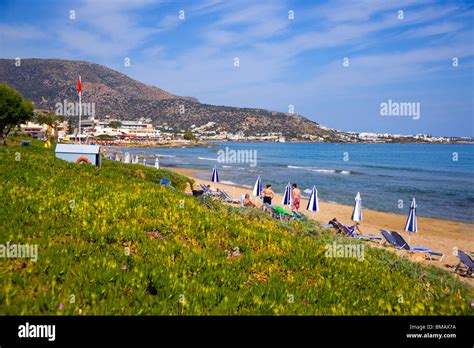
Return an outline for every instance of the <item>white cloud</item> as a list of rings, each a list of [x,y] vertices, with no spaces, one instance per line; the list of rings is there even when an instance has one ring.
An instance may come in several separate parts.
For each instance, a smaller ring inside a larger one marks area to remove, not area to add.
[[[460,23],[448,22],[443,22],[424,26],[424,27],[412,29],[404,33],[402,36],[408,38],[420,38],[437,35],[446,34],[450,34],[454,33],[460,29],[464,27],[464,25]]]
[[[160,3],[145,1],[86,1],[77,6],[77,21],[55,26],[53,31],[46,28],[36,32],[50,37],[54,44],[45,46],[45,51],[64,56],[79,59],[99,60],[115,67],[126,56],[132,55],[132,62],[140,60],[140,64],[132,64],[133,68],[123,71],[139,80],[165,89],[175,94],[196,96],[203,102],[245,106],[276,107],[283,111],[287,108],[287,99],[296,104],[312,105],[316,100],[334,98],[350,90],[357,94],[361,90],[419,80],[448,68],[452,56],[463,58],[473,56],[472,48],[465,44],[472,39],[472,27],[466,28],[466,21],[473,16],[458,4],[437,4],[431,1],[406,0],[398,1],[333,1],[320,5],[303,5],[296,8],[283,2],[221,1],[208,1],[183,5],[186,15],[186,21],[179,21],[177,13],[160,11]],[[34,26],[24,26],[9,49],[18,47],[36,34]],[[182,24],[187,36],[182,41],[190,44],[174,50],[167,37],[179,37]],[[155,23],[143,20],[139,15],[153,11],[158,14]],[[0,36],[14,38],[16,27],[10,26]],[[347,54],[350,58],[350,69],[342,69],[341,58]],[[302,56],[316,66],[299,66]],[[295,21],[288,20],[288,9],[295,9]],[[233,57],[240,57],[240,68],[233,67]],[[397,20],[398,9],[404,10],[404,21]],[[301,72],[297,78],[293,77],[295,72]]]

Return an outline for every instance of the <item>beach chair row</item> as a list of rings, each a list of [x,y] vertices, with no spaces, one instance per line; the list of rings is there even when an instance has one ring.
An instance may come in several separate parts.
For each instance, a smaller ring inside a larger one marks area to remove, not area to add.
[[[423,247],[417,247],[409,245],[403,237],[399,233],[395,231],[389,232],[385,230],[381,229],[381,236],[358,234],[356,231],[356,225],[352,226],[348,226],[340,222],[333,218],[326,226],[325,224],[324,227],[333,227],[339,232],[343,234],[348,237],[358,239],[366,240],[377,241],[384,244],[387,243],[392,246],[398,249],[413,252],[419,252],[424,253],[429,260],[433,260],[434,256],[438,257],[438,261],[442,261],[445,255],[441,252],[434,251],[429,248]]]
[[[211,190],[207,185],[203,184],[199,184],[199,187],[201,187],[201,190],[197,191],[193,191],[193,195],[196,196],[211,197],[213,197],[227,203],[239,204],[241,202],[237,199],[233,198],[224,190],[217,188],[217,190],[215,191]]]
[[[444,253],[438,251],[434,251],[430,248],[410,245],[403,237],[401,234],[396,231],[389,231],[382,229],[380,231],[382,237],[372,235],[356,234],[356,225],[352,226],[348,226],[337,221],[334,219],[323,227],[333,227],[339,232],[350,238],[362,239],[376,241],[392,246],[397,249],[409,252],[414,252],[423,253],[427,259],[432,260],[442,261],[444,257]],[[458,250],[457,255],[459,262],[453,271],[464,276],[472,277],[474,268],[473,254],[462,250]]]
[[[410,251],[425,253],[426,257],[432,260],[432,256],[438,256],[441,262],[445,255],[441,252],[434,251],[429,248],[423,247],[410,246],[402,236],[398,232],[394,231],[389,232],[385,230],[380,230],[381,233],[385,240],[385,242],[399,249]],[[454,268],[454,272],[464,276],[472,277],[473,273],[474,267],[474,262],[472,258],[473,254],[462,250],[457,250],[457,256],[459,260],[458,265]]]
[[[202,189],[198,192],[193,190],[193,195],[197,196],[212,197],[228,203],[239,204],[242,208],[246,208],[243,203],[245,195],[242,195],[240,199],[232,198],[227,191],[219,188],[218,187],[216,191],[212,191],[207,185],[201,183],[199,186]],[[307,217],[303,214],[298,212],[292,211],[288,211],[278,206],[274,206],[267,203],[262,204],[262,210],[268,212],[270,216],[271,216],[277,219],[286,219],[288,220],[305,218]]]
[[[389,245],[399,250],[403,250],[409,252],[414,252],[423,253],[427,259],[432,260],[436,257],[437,261],[441,262],[445,256],[443,252],[434,251],[430,248],[417,246],[412,246],[396,231],[392,231],[380,230],[381,236],[377,236],[369,234],[361,234],[356,232],[356,225],[350,226],[344,224],[334,219],[323,227],[332,227],[347,237],[355,239],[374,241]],[[288,211],[281,207],[263,203],[262,210],[268,212],[273,218],[281,220],[290,220],[306,218],[304,214],[293,211]],[[472,276],[474,268],[473,253],[469,253],[458,249],[459,264],[455,267],[454,272],[458,273],[465,276]],[[209,187],[203,184],[199,184],[202,189],[202,195],[210,197],[214,197],[222,201],[235,204],[239,204],[244,208],[243,202],[244,196],[243,194],[240,200],[231,197],[226,191],[218,188],[216,191],[211,191]]]

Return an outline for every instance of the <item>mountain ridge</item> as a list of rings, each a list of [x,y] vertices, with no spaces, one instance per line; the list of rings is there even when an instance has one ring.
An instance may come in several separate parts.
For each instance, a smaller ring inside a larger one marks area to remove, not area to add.
[[[216,123],[210,130],[232,133],[243,132],[246,136],[267,133],[279,133],[288,138],[301,139],[304,134],[316,137],[333,138],[335,132],[320,127],[317,123],[297,114],[286,113],[257,108],[244,108],[200,103],[196,98],[175,95],[163,89],[137,81],[122,73],[93,62],[56,59],[27,58],[21,60],[21,65],[17,67],[14,59],[0,59],[0,82],[4,82],[21,92],[25,98],[33,101],[36,107],[54,112],[56,103],[62,103],[64,99],[74,102],[78,99],[76,87],[78,76],[81,75],[83,84],[83,100],[95,104],[96,117],[101,118],[108,115],[122,120],[134,120],[142,117],[152,119],[155,124],[166,124],[178,129],[188,129],[194,126],[198,127],[212,122]]]

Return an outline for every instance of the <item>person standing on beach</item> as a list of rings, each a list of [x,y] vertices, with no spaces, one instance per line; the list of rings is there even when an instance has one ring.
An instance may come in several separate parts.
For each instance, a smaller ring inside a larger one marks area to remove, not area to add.
[[[298,185],[294,183],[293,185],[292,183],[292,210],[294,210],[298,211],[300,206],[301,193],[297,186]]]
[[[267,204],[271,205],[273,197],[274,197],[274,193],[270,184],[267,184],[265,189],[261,191],[263,198],[263,203],[267,203]]]

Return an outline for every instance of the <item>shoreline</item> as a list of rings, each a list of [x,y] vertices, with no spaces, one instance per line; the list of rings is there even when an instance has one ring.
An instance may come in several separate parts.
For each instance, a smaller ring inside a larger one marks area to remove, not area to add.
[[[416,142],[388,142],[378,141],[372,142],[368,141],[348,142],[341,142],[329,141],[325,142],[302,140],[288,140],[284,142],[251,139],[253,140],[225,139],[208,139],[204,140],[200,140],[198,143],[192,144],[187,144],[182,140],[173,140],[164,143],[159,141],[153,144],[154,141],[135,142],[127,142],[122,145],[113,144],[109,147],[138,148],[146,148],[179,147],[184,146],[188,147],[211,146],[219,146],[218,143],[267,143],[271,144],[276,143],[294,143],[299,144],[303,143],[308,144],[338,144],[345,145],[372,144],[415,145],[474,145],[474,142],[465,141],[451,142],[424,142],[420,141]],[[96,139],[95,141],[103,141],[107,142],[107,140]]]
[[[107,148],[114,149],[119,148],[117,149],[124,148],[125,149],[132,148],[179,148],[198,147],[217,146],[216,144],[203,142],[186,142],[182,141],[178,142],[155,142],[149,141],[151,142],[146,142],[140,143],[142,142],[118,143],[112,143],[108,145],[100,145]],[[99,140],[98,143],[103,142],[108,142],[106,141]]]
[[[204,183],[204,181],[209,182],[209,184],[215,184],[206,179],[199,178],[196,174],[199,173],[204,173],[209,174],[209,171],[185,167],[172,167],[162,166],[159,168],[164,168],[168,170],[173,171],[185,176],[190,177],[198,183],[201,181]],[[442,218],[430,216],[421,216],[417,215],[417,219],[430,219],[441,222],[446,222],[457,223],[466,225],[472,229],[474,235],[474,221],[457,220],[446,218]],[[227,182],[220,181],[218,184],[232,188],[234,187],[240,189],[248,191],[252,191],[254,186],[248,187],[242,184],[235,183],[231,184]],[[391,214],[395,216],[402,217],[406,220],[408,214],[399,214],[392,212],[379,210],[372,208],[368,208],[363,206],[364,213],[367,210],[377,213],[387,214]],[[352,214],[353,205],[348,205],[331,201],[322,200],[318,198],[319,203],[341,206],[350,208]],[[302,191],[301,200],[307,202],[309,198],[308,194],[307,194]],[[304,212],[305,208],[301,203],[300,212]],[[282,199],[282,194],[276,193],[274,194],[277,195]],[[261,186],[264,186],[263,181]]]
[[[408,216],[389,212],[384,212],[363,208],[363,219],[360,226],[364,234],[370,234],[381,236],[379,229],[384,229],[389,231],[396,230],[413,246],[419,246],[428,247],[435,251],[443,252],[445,256],[441,262],[425,260],[423,253],[406,253],[405,251],[387,247],[385,248],[401,255],[407,255],[413,261],[435,266],[451,272],[455,266],[459,263],[459,259],[453,254],[456,247],[467,251],[474,251],[474,238],[468,236],[474,235],[474,224],[450,220],[427,217],[418,217],[418,226],[419,232],[408,237],[408,233],[403,230]],[[348,225],[352,225],[351,216],[354,207],[332,202],[319,201],[320,211],[313,214],[306,211],[307,199],[301,198],[300,212],[324,225],[334,217]],[[193,179],[197,183],[207,184],[225,190],[234,198],[239,198],[244,193],[251,193],[252,189],[240,186],[221,183],[213,183],[209,180],[199,178],[197,174],[207,172],[203,170],[188,168],[161,167]],[[474,278],[456,276],[465,283],[474,286]],[[273,205],[281,206],[282,195],[275,193]],[[367,242],[372,246],[383,247],[380,243]],[[253,198],[258,207],[262,204],[260,200]]]

